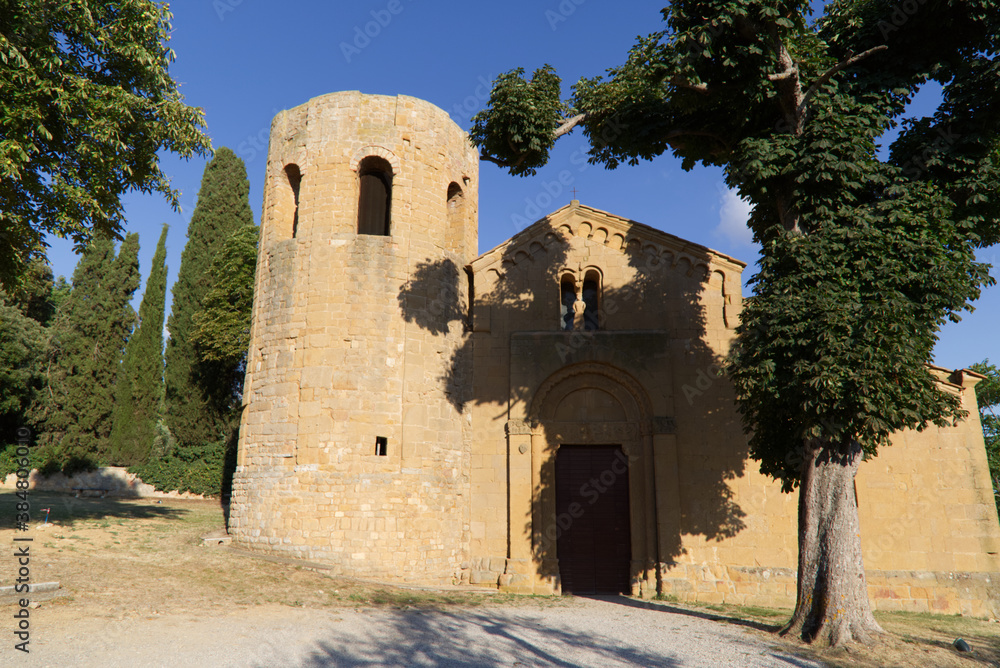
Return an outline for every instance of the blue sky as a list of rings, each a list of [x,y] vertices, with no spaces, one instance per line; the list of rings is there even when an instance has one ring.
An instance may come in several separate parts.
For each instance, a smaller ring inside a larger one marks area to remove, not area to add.
[[[594,76],[622,62],[636,37],[659,29],[662,2],[589,0],[514,0],[503,3],[474,3],[449,0],[365,0],[353,2],[291,2],[280,5],[260,0],[177,0],[169,4],[174,15],[171,43],[178,58],[170,69],[188,103],[203,108],[214,147],[229,146],[246,162],[250,184],[250,203],[259,222],[269,126],[275,113],[329,92],[349,90],[391,95],[406,94],[427,100],[448,111],[463,128],[487,100],[492,78],[519,65],[529,72],[546,63],[556,66],[567,90],[580,76]],[[579,135],[561,139],[548,166],[532,178],[512,177],[490,163],[482,163],[480,177],[480,252],[484,252],[514,234],[523,224],[569,202],[574,187],[581,202],[655,227],[748,261],[745,279],[752,275],[757,254],[745,225],[746,207],[724,187],[720,170],[700,168],[684,173],[678,160],[668,156],[611,172],[578,160],[586,145]],[[137,194],[126,197],[127,230],[139,232],[141,269],[145,280],[162,223],[171,225],[167,243],[170,286],[175,278],[206,160],[183,161],[164,154],[162,165],[181,194],[182,213],[174,213],[162,198]],[[934,361],[944,367],[962,367],[987,357],[1000,361],[1000,287],[985,291],[974,313],[944,328]],[[50,259],[57,275],[70,277],[77,259],[68,243],[51,238]],[[997,265],[997,246],[981,252],[981,259]],[[570,186],[559,186],[562,171],[570,171]],[[917,103],[917,109],[934,102],[932,93]]]

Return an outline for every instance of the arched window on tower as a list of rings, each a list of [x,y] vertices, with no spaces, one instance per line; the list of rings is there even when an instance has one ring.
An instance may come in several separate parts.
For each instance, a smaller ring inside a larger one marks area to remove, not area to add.
[[[561,292],[560,323],[560,329],[563,331],[573,331],[575,314],[574,305],[577,299],[575,277],[570,274],[567,274],[562,277],[560,285]]]
[[[449,248],[456,250],[462,247],[463,236],[465,231],[465,211],[464,207],[465,201],[464,192],[457,182],[451,182],[448,187],[447,192],[447,243]]]
[[[297,236],[297,232],[299,216],[299,195],[301,180],[301,173],[297,165],[293,163],[286,166],[284,170],[292,195],[291,235],[292,239]]]
[[[464,202],[464,194],[461,187],[457,183],[453,182],[449,185],[447,192],[447,202],[449,219],[453,219],[461,213]]]
[[[585,276],[582,291],[582,299],[585,304],[584,319],[584,330],[596,330],[600,328],[600,314],[599,310],[600,302],[600,274],[596,271],[590,269]]]
[[[359,168],[360,188],[358,218],[358,234],[389,236],[390,232],[392,177],[392,169],[390,164],[380,157],[370,156],[361,161]]]

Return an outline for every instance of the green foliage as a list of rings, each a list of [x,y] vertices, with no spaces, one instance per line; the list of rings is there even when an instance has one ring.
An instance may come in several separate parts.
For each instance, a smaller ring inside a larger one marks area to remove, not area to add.
[[[167,226],[164,224],[153,260],[139,312],[139,324],[128,341],[117,379],[109,461],[118,465],[129,465],[144,462],[149,458],[155,436],[155,427],[163,390],[163,326],[167,269],[165,263]]]
[[[545,164],[555,140],[554,132],[569,108],[560,101],[560,79],[551,66],[546,65],[534,72],[531,79],[527,81],[523,78],[524,70],[519,68],[498,77],[492,88],[487,111],[479,112],[474,116],[470,135],[475,143],[484,149],[484,155],[501,157],[511,162],[511,173],[517,175],[535,175],[537,167]],[[503,133],[495,133],[492,128],[503,127]]]
[[[243,367],[249,346],[251,319],[259,229],[255,226],[243,226],[235,231],[216,255],[209,270],[211,287],[205,297],[202,309],[193,316],[195,345],[202,362],[218,363],[230,368]]]
[[[54,284],[52,270],[46,261],[41,258],[35,258],[30,263],[17,291],[11,295],[11,302],[26,316],[33,319],[43,326],[48,326],[55,313],[56,306],[53,297]]]
[[[16,458],[16,452],[17,444],[12,441],[4,445],[0,445],[0,480],[2,480],[12,473],[16,473],[20,466]],[[29,465],[29,469],[40,469],[47,464],[43,452],[37,447],[30,447],[28,455]]]
[[[139,476],[143,482],[153,485],[157,490],[188,492],[210,496],[228,495],[231,484],[231,471],[235,469],[235,437],[228,441],[178,448],[159,458],[151,458],[145,463],[130,467],[129,471]]]
[[[64,276],[59,276],[52,288],[51,298],[53,310],[53,316],[70,295],[72,288],[71,284],[66,280]],[[51,321],[47,324],[52,324]]]
[[[210,150],[209,139],[200,131],[205,124],[202,110],[186,106],[167,70],[175,54],[166,46],[171,28],[167,5],[150,0],[57,2],[21,0],[0,4],[0,87],[4,92],[0,105],[0,232],[0,284],[13,290],[31,259],[39,255],[43,233],[73,238],[81,248],[97,233],[108,238],[119,237],[123,225],[121,195],[130,190],[162,193],[177,207],[177,196],[159,166],[159,152],[164,149],[186,157]]]
[[[249,185],[244,164],[229,148],[221,147],[205,169],[197,204],[188,228],[188,240],[182,255],[179,273],[173,288],[173,303],[168,325],[170,335],[165,352],[166,421],[181,450],[188,448],[201,448],[225,441],[236,425],[237,393],[242,381],[242,369],[219,362],[205,362],[200,359],[195,344],[195,314],[200,311],[212,287],[211,264],[227,239],[242,227],[253,227],[253,218],[248,202]]]
[[[544,163],[550,143],[522,144],[514,139],[556,126],[554,108],[583,113],[580,125],[590,142],[590,161],[611,168],[672,152],[688,170],[698,164],[723,166],[727,184],[753,205],[749,225],[763,247],[760,271],[752,280],[753,294],[745,302],[730,369],[754,458],[789,491],[799,483],[806,447],[840,448],[854,440],[871,456],[894,430],[944,423],[962,414],[957,402],[939,388],[926,368],[939,326],[969,307],[982,287],[993,283],[985,265],[975,261],[974,249],[1000,240],[1000,83],[1000,16],[989,1],[922,3],[901,28],[891,21],[897,6],[888,0],[829,3],[827,16],[811,23],[806,0],[683,0],[663,10],[663,29],[637,41],[624,65],[608,70],[608,76],[580,80],[564,104],[533,92],[517,69],[497,79],[491,103],[478,116],[470,138],[488,158],[523,176]],[[926,118],[905,119],[906,102],[931,78],[944,86],[940,108]],[[901,127],[886,159],[878,151],[885,131]],[[534,97],[544,97],[545,107],[533,107]]]
[[[971,365],[970,369],[985,376],[976,386],[976,394],[988,460],[998,511],[1000,513],[1000,369],[987,359],[982,362]]]
[[[40,443],[50,458],[62,464],[75,461],[97,465],[105,463],[109,454],[116,379],[124,348],[137,317],[129,302],[139,284],[138,255],[138,236],[134,233],[126,236],[116,257],[113,241],[99,237],[87,248],[74,271],[72,292],[58,310],[53,324],[47,352],[45,385],[37,419],[40,424]]]
[[[41,362],[44,358],[45,336],[42,326],[35,320],[26,316],[17,308],[6,301],[6,297],[0,291],[0,442],[14,441],[17,428],[27,426],[27,412],[42,385]]]

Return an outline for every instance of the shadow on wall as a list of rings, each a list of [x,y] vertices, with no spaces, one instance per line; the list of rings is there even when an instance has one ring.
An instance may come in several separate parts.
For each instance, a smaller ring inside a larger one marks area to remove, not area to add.
[[[617,367],[640,378],[653,357],[668,356],[674,378],[644,378],[645,389],[672,395],[677,422],[688,426],[677,434],[679,528],[658,542],[669,553],[657,555],[660,562],[671,564],[683,553],[682,535],[697,536],[719,541],[732,537],[745,528],[745,513],[734,500],[729,483],[745,474],[747,447],[729,382],[717,375],[725,363],[708,341],[709,332],[707,306],[711,305],[715,328],[722,328],[723,286],[705,268],[647,241],[638,233],[627,235],[622,249],[635,276],[626,284],[605,287],[600,298],[600,318],[615,312],[616,326],[602,331],[566,331],[561,355],[565,366],[597,359],[614,360]],[[491,336],[509,344],[511,332],[506,330],[507,323],[531,322],[533,331],[559,333],[561,321],[550,312],[558,307],[560,274],[567,265],[578,264],[570,239],[547,218],[515,236],[500,263],[502,270],[491,293],[480,296],[476,306],[490,308]],[[471,330],[469,305],[460,301],[460,280],[467,280],[451,260],[421,265],[412,279],[401,287],[398,300],[404,318],[437,335],[445,333],[452,324],[460,321]],[[491,361],[473,350],[474,333],[453,356],[449,371],[440,381],[457,411],[467,408],[467,404],[504,407],[503,414],[494,417],[506,420],[507,407],[518,402],[529,406],[537,387],[517,387],[501,382],[467,382],[474,357],[477,370]],[[657,350],[608,349],[624,339],[613,337],[614,330],[643,329],[662,333],[662,342]],[[551,559],[552,544],[545,540],[534,546],[537,560]],[[532,268],[532,281],[510,280],[505,276],[521,269],[515,265]],[[544,492],[554,489],[553,467],[547,467],[539,488]],[[625,327],[623,313],[643,326]],[[524,517],[526,532],[531,533],[532,517]],[[535,490],[532,507],[540,505],[539,490]],[[508,378],[509,368],[500,372]]]

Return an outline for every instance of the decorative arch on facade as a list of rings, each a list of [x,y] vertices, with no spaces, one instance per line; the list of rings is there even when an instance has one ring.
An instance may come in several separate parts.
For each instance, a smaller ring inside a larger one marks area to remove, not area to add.
[[[400,175],[400,162],[398,157],[391,151],[383,146],[375,145],[364,145],[353,153],[350,163],[350,170],[358,172],[362,162],[367,158],[372,156],[381,158],[388,162],[391,167],[391,172],[394,177]]]
[[[511,555],[530,553],[534,572],[555,591],[560,589],[557,544],[551,537],[558,533],[555,484],[556,458],[561,445],[619,445],[628,462],[629,482],[631,551],[630,574],[632,594],[655,591],[658,563],[652,434],[655,429],[650,400],[643,386],[631,375],[611,365],[599,362],[582,362],[558,370],[540,385],[528,407],[528,420],[509,422],[508,430],[512,452],[527,453],[527,438],[530,442],[530,473],[532,494],[530,500],[512,499],[512,510],[526,503],[530,506],[531,525],[530,548],[518,551],[516,543],[520,538],[512,524]]]
[[[607,393],[616,399],[624,409],[627,421],[633,423],[637,426],[652,419],[652,412],[647,393],[638,381],[629,374],[613,366],[599,362],[583,362],[560,369],[543,382],[534,395],[528,411],[530,421],[540,424],[555,417],[556,411],[566,396],[583,388],[595,388]]]

